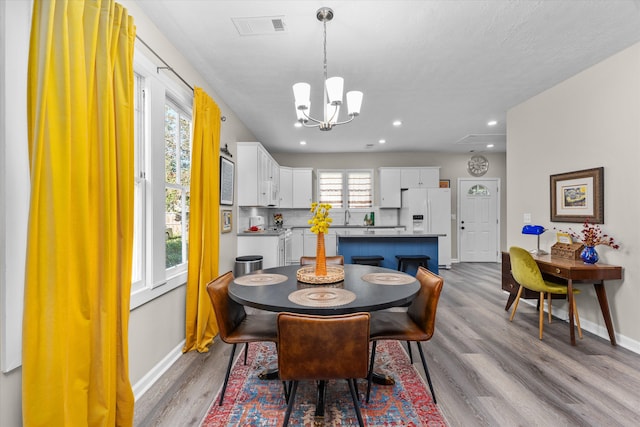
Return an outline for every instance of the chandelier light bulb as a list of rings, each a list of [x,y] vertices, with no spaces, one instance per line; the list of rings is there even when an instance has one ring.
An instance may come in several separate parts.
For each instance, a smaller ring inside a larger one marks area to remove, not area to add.
[[[323,24],[324,58],[323,66],[324,74],[324,89],[323,87],[324,108],[322,120],[311,117],[310,110],[310,92],[311,88],[308,83],[300,82],[293,85],[296,113],[298,123],[305,127],[316,127],[324,131],[331,130],[333,126],[345,124],[350,122],[359,115],[363,98],[363,93],[359,91],[351,91],[346,94],[347,107],[349,118],[343,122],[339,121],[339,113],[343,95],[344,81],[342,77],[335,76],[330,78],[327,77],[327,65],[326,24],[333,19],[334,15],[333,10],[324,6],[316,12],[316,17]],[[314,124],[307,124],[312,121]]]

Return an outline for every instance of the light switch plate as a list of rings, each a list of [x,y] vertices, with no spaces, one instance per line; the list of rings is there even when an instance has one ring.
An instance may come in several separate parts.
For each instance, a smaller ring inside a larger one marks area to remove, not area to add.
[[[523,220],[524,224],[530,224],[532,222],[531,218],[531,214],[529,213],[524,213],[523,216]]]

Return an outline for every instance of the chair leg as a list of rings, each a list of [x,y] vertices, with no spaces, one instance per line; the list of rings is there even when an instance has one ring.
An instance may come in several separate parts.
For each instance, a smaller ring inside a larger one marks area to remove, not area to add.
[[[406,341],[408,350],[408,354],[410,359],[411,364],[413,364],[412,350],[411,347],[411,341]]]
[[[548,323],[550,324],[552,321],[552,295],[549,291],[547,294],[548,316]]]
[[[296,380],[292,381],[292,387],[289,394],[289,399],[288,404],[283,423],[283,427],[289,426],[288,425],[289,421],[294,402],[296,393],[297,392],[298,382],[299,381]]]
[[[364,427],[364,423],[362,417],[359,405],[359,403],[356,391],[354,387],[354,385],[351,379],[347,379],[348,384],[349,382],[349,387],[357,417],[359,424],[360,427]]]
[[[544,317],[544,292],[540,292],[540,297],[539,295],[540,300],[539,321],[539,339],[542,340],[543,338],[543,327],[544,321],[543,323]]]
[[[231,353],[229,359],[228,365],[223,385],[221,392],[219,403],[219,406],[222,406],[225,393],[228,381],[230,375],[230,371],[233,363],[233,359],[237,345],[237,344],[234,343],[232,347]]]
[[[374,364],[377,341],[373,341],[372,346],[370,365],[368,375],[367,389],[366,396],[366,402],[369,403],[370,393],[373,374],[373,368]]]
[[[430,376],[428,368],[426,361],[420,341],[416,342],[422,362],[422,363],[425,373],[427,380],[432,396],[435,405],[436,404],[437,404],[436,398],[434,390]]]
[[[355,390],[356,394],[358,397],[358,401],[360,400],[358,392],[359,392],[358,387],[357,379],[355,378],[351,380],[353,382],[353,386]]]
[[[573,303],[573,308],[576,321],[576,326],[577,324],[579,337],[581,340],[583,337],[581,329],[577,306],[575,296],[574,294]]]
[[[518,306],[519,300],[523,291],[523,287],[520,285],[513,307],[511,315],[509,319],[511,321],[512,321],[514,317]]]
[[[245,343],[244,354],[244,365],[248,364],[247,363],[247,358],[249,347],[249,342],[247,342]]]
[[[288,405],[289,399],[289,390],[286,381],[282,381],[284,391],[285,401]]]

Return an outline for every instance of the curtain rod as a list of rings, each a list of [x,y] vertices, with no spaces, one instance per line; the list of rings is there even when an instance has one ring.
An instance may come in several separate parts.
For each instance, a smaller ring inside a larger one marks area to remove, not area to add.
[[[190,89],[194,92],[194,88],[181,76],[157,53],[143,40],[136,34],[136,38],[152,53],[166,66],[162,67],[156,67],[157,74],[160,69],[165,69],[170,71],[176,76]],[[221,116],[221,121],[224,122],[226,121],[226,116]]]
[[[193,91],[195,89],[181,76],[157,53],[143,40],[136,34],[136,38],[163,63],[166,67],[157,67],[157,73],[161,69],[166,69],[172,72],[176,76],[188,87]]]

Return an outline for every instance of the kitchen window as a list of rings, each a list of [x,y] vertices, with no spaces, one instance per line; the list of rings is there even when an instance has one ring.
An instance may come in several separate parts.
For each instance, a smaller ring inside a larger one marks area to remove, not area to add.
[[[326,203],[331,204],[333,208],[346,208],[350,209],[365,208],[369,208],[373,206],[373,170],[367,169],[359,169],[355,170],[318,170],[318,199],[320,203]]]

